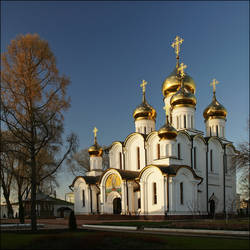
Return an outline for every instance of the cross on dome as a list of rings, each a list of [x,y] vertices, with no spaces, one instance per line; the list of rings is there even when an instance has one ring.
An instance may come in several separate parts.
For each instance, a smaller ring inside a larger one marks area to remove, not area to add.
[[[214,95],[216,91],[216,84],[217,84],[220,82],[218,81],[214,78],[210,84],[210,86],[213,86],[213,91]]]
[[[177,35],[174,41],[171,45],[175,50],[175,51],[177,58],[179,58],[180,46],[183,42],[185,40],[183,39],[178,36]]]
[[[95,130],[93,130],[95,142],[96,142],[96,138],[98,130],[95,126],[94,129]]]
[[[145,94],[146,89],[146,85],[149,83],[144,80],[142,80],[142,84],[141,82],[140,87],[142,87],[143,94],[144,92]]]
[[[188,68],[186,67],[188,66],[183,64],[185,63],[181,63],[181,64],[178,69],[179,74],[180,72],[181,78],[184,78],[185,74],[184,69]]]

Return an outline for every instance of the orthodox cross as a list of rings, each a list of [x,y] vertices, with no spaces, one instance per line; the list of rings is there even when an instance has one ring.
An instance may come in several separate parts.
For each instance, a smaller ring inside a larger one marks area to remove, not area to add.
[[[186,67],[188,66],[183,64],[185,63],[181,63],[181,64],[178,69],[179,74],[180,72],[181,78],[184,78],[185,74],[184,69],[188,68]]]
[[[96,142],[96,138],[98,130],[95,126],[94,129],[94,131],[93,129],[95,144]]]
[[[183,39],[178,36],[177,35],[174,41],[171,45],[175,50],[176,56],[178,60],[179,58],[180,46],[183,42],[185,40]]]
[[[220,83],[214,78],[212,82],[211,81],[210,86],[213,86],[213,92],[215,95],[216,89],[216,84]]]
[[[140,87],[142,87],[143,95],[143,102],[145,102],[145,96],[146,86],[148,83],[144,80],[142,80],[142,84],[141,82]]]

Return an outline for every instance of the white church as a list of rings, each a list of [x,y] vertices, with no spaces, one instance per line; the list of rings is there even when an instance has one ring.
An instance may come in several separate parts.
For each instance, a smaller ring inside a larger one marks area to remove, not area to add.
[[[122,141],[115,141],[106,150],[109,155],[110,167],[104,171],[102,165],[103,148],[98,145],[96,136],[97,128],[94,129],[94,145],[89,148],[90,164],[90,171],[84,176],[76,177],[70,187],[74,190],[75,198],[74,210],[76,215],[101,214],[146,215],[162,215],[166,216],[181,215],[206,215],[210,213],[210,203],[212,199],[215,206],[215,213],[220,214],[235,212],[236,184],[236,178],[235,171],[232,171],[232,158],[235,153],[235,149],[231,142],[226,139],[226,123],[227,111],[218,101],[216,95],[216,79],[212,80],[213,90],[213,96],[211,102],[205,109],[203,113],[205,129],[205,133],[196,129],[195,124],[196,96],[195,98],[196,86],[193,79],[183,71],[187,66],[179,62],[180,45],[184,40],[177,36],[171,46],[175,49],[177,63],[173,72],[162,83],[162,93],[164,97],[164,107],[166,115],[166,121],[162,121],[162,125],[158,132],[155,128],[156,111],[147,101],[145,95],[145,87],[147,83],[143,80],[141,85],[143,92],[142,103],[134,110],[133,115],[135,126],[135,132],[131,133]]]

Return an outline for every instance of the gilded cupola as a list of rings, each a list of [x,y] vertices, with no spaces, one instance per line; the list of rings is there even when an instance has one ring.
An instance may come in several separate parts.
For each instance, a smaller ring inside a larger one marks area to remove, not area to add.
[[[184,86],[184,81],[185,75],[184,70],[186,67],[187,66],[182,63],[181,64],[177,70],[178,72],[179,70],[179,77],[180,87],[178,91],[173,95],[172,96],[170,100],[170,104],[172,108],[179,107],[190,107],[195,108],[196,104],[196,99],[195,95]]]
[[[205,109],[203,113],[205,120],[214,119],[222,119],[226,120],[227,112],[226,108],[217,101],[215,93],[216,93],[216,84],[220,83],[215,79],[214,78],[212,82],[213,83],[209,84],[213,86],[213,97],[212,101]]]
[[[174,41],[171,45],[175,50],[177,63],[176,62],[176,67],[170,75],[163,81],[162,88],[162,94],[166,97],[173,95],[180,87],[181,84],[179,80],[179,74],[178,69],[180,65],[179,64],[179,60],[180,46],[183,42],[184,40],[181,38],[177,36],[176,37]],[[195,94],[196,88],[196,86],[194,80],[188,75],[186,73],[183,79],[183,82],[186,89],[193,94]]]
[[[99,144],[98,146],[97,139],[97,133],[98,129],[95,127],[93,131],[94,135],[94,143],[93,145],[89,147],[88,152],[90,156],[91,157],[95,157],[102,156],[103,152],[103,150],[101,146]]]
[[[164,109],[166,112],[166,122],[158,131],[158,135],[161,141],[162,139],[165,140],[174,140],[177,136],[177,130],[173,127],[169,121],[167,113],[167,108],[165,105]]]
[[[134,116],[135,121],[146,119],[147,120],[151,120],[155,121],[157,114],[155,109],[147,103],[145,96],[145,87],[147,83],[145,80],[143,80],[141,85],[143,92],[143,99],[141,104],[137,106],[133,113],[133,118]]]

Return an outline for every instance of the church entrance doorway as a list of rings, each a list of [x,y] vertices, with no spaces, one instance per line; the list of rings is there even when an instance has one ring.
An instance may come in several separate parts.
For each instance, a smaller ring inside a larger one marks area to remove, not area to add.
[[[119,198],[115,198],[113,201],[113,214],[121,214],[121,199]]]

